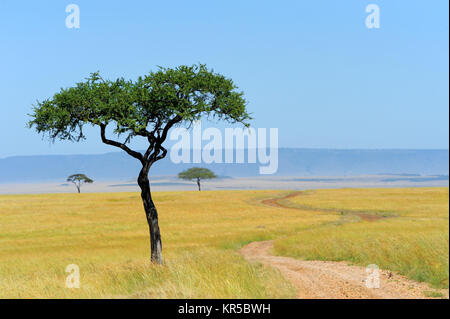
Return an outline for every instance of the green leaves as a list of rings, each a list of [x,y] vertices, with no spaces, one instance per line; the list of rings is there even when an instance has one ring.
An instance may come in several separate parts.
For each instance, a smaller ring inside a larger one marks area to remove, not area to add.
[[[139,135],[147,137],[152,136],[156,139],[161,137],[162,132],[171,128],[167,125],[183,124],[187,125],[204,115],[234,123],[241,123],[248,126],[248,122],[251,118],[246,109],[246,103],[242,92],[238,91],[232,80],[208,70],[204,64],[190,66],[180,66],[172,69],[160,67],[157,71],[139,78],[135,81],[130,81],[120,78],[113,81],[103,79],[98,72],[93,73],[83,82],[78,83],[73,87],[62,89],[51,98],[38,103],[33,109],[28,126],[33,127],[40,133],[47,134],[52,140],[56,139],[78,141],[85,138],[82,129],[85,124],[98,125],[114,124],[114,133],[119,134],[128,133],[128,142],[134,136]]]
[[[213,172],[206,168],[194,167],[189,169],[178,174],[178,178],[187,180],[200,179],[212,179],[217,177]]]
[[[84,174],[73,174],[68,177],[66,181],[69,182],[76,182],[89,183],[93,183],[93,180],[88,177]]]

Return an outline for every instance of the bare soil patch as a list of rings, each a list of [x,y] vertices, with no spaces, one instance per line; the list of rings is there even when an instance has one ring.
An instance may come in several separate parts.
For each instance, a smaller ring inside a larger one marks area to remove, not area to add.
[[[318,261],[305,261],[287,257],[275,256],[270,253],[273,246],[273,241],[252,242],[244,247],[239,251],[247,261],[254,262],[258,262],[278,269],[293,285],[297,290],[297,298],[302,299],[420,299],[427,298],[431,291],[444,294],[442,295],[448,299],[448,290],[438,290],[431,289],[427,283],[420,283],[410,280],[403,276],[384,270],[379,270],[379,288],[367,288],[366,283],[368,276],[366,268],[358,266],[351,266],[344,262]]]
[[[325,212],[337,212],[339,213],[343,211],[333,209],[319,208],[303,206],[299,205],[291,206],[283,204],[283,200],[284,201],[289,199],[303,194],[303,191],[296,191],[281,197],[262,200],[261,203],[266,205],[280,208],[295,209],[300,209],[313,210]],[[371,222],[381,219],[386,217],[373,213],[353,211],[351,212],[347,211],[344,213],[355,215],[359,217],[363,220]]]

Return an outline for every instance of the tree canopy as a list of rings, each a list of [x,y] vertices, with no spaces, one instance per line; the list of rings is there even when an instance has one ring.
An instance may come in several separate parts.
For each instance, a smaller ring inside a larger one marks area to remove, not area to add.
[[[39,102],[34,107],[28,126],[35,127],[37,132],[47,134],[51,140],[59,139],[73,141],[79,141],[85,138],[83,127],[87,124],[100,126],[102,142],[121,148],[142,162],[149,161],[153,162],[165,156],[166,151],[160,146],[167,136],[168,131],[173,125],[190,124],[204,115],[233,123],[241,123],[247,126],[251,118],[246,109],[246,103],[242,92],[238,91],[232,80],[207,69],[204,64],[189,66],[180,66],[173,69],[160,67],[157,72],[152,72],[134,81],[119,78],[114,81],[103,79],[98,72],[93,73],[83,82],[78,83],[73,87],[62,89],[50,99]],[[125,145],[136,136],[146,137],[150,143],[149,152],[142,154],[131,150]],[[113,125],[115,135],[127,135],[123,144],[106,138],[106,128],[109,124]]]
[[[70,175],[67,179],[67,182],[79,182],[89,183],[93,183],[93,180],[88,177],[84,174],[72,174],[74,175]]]
[[[217,177],[212,171],[206,168],[194,167],[189,169],[178,174],[178,178],[188,180],[201,179],[212,179]]]

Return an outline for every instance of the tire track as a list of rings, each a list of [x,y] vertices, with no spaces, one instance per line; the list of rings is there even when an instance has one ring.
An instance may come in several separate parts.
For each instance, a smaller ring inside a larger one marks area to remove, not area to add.
[[[343,210],[324,208],[311,207],[303,205],[297,204],[293,206],[286,205],[279,201],[285,201],[291,198],[299,196],[305,193],[301,191],[295,191],[284,196],[275,198],[266,199],[261,201],[262,204],[274,207],[280,208],[302,210],[309,210],[322,212],[337,213],[341,213],[358,216],[363,220],[368,221],[376,221],[383,218],[387,218],[386,216],[382,216],[372,212],[362,211],[357,211]]]
[[[420,299],[426,298],[426,292],[439,292],[448,299],[448,290],[444,289],[437,290],[431,288],[428,284],[415,282],[403,276],[384,270],[378,270],[379,288],[368,288],[366,284],[368,277],[366,268],[358,266],[350,266],[345,262],[319,261],[304,261],[289,257],[275,256],[270,253],[273,246],[273,241],[251,242],[239,251],[248,262],[258,262],[278,269],[284,277],[288,279],[297,290],[296,298],[303,299]],[[280,197],[261,200],[262,204],[278,208],[316,211],[334,213],[342,213],[355,215],[366,221],[372,222],[387,217],[370,212],[329,209],[324,209],[300,205],[292,206],[287,205],[282,201],[304,194],[300,190]]]
[[[350,266],[343,262],[317,261],[305,261],[287,257],[276,256],[269,254],[273,246],[273,241],[252,242],[244,247],[239,251],[248,262],[258,262],[278,269],[284,277],[288,279],[296,289],[298,299],[425,299],[425,292],[432,290],[426,283],[420,283],[412,281],[403,276],[397,275],[389,271],[379,270],[379,288],[367,288],[366,283],[369,278],[365,268],[357,266]],[[440,290],[441,293],[448,298],[448,291]]]

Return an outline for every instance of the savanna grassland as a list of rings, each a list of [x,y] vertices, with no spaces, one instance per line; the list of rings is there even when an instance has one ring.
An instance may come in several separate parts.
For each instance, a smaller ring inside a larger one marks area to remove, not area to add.
[[[437,288],[448,288],[449,278],[449,188],[408,188],[406,189],[358,189],[320,190],[304,192],[291,200],[291,205],[300,209],[313,209],[320,213],[336,213],[341,215],[341,220],[336,223],[330,223],[324,227],[314,228],[288,236],[275,242],[276,254],[314,260],[349,261],[359,265],[375,264],[384,269],[388,269],[406,276],[413,280],[427,282]]]
[[[295,289],[275,269],[255,263],[247,263],[237,250],[249,242],[272,239],[275,246],[274,253],[303,259],[344,260],[361,265],[376,264],[382,268],[396,271],[416,280],[425,281],[439,288],[448,287],[448,188],[416,188],[412,189],[350,189],[309,191],[279,202],[287,207],[265,205],[263,199],[280,198],[291,192],[281,191],[217,191],[195,192],[154,192],[154,199],[159,211],[165,263],[162,267],[150,264],[148,230],[139,193],[59,194],[33,195],[0,195],[0,298],[124,298],[290,298],[295,296]],[[74,263],[80,268],[80,289],[65,289],[66,266]]]

